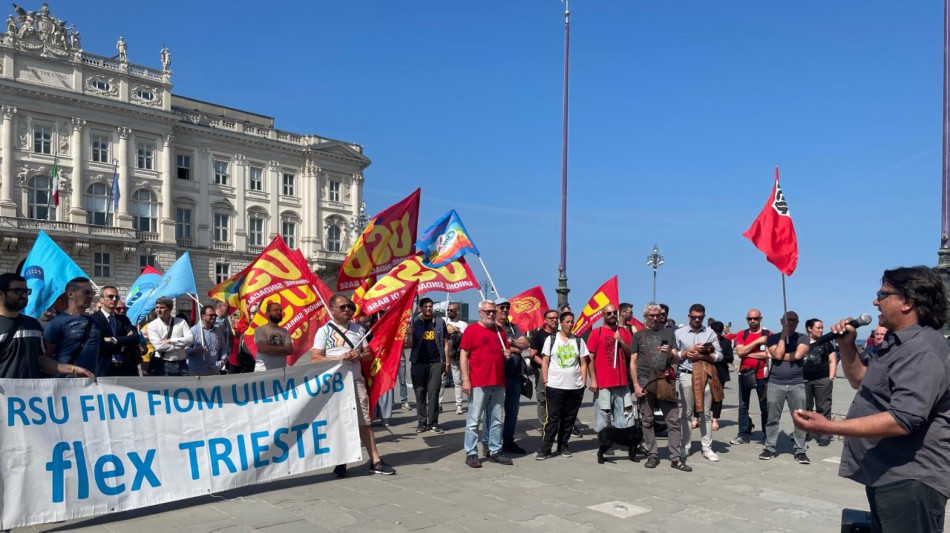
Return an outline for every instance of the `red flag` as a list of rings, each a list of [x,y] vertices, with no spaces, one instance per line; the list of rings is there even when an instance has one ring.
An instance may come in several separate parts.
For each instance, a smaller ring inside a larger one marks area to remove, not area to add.
[[[776,166],[775,181],[772,192],[765,206],[748,230],[742,235],[752,241],[756,248],[765,253],[768,261],[777,267],[779,271],[786,275],[791,275],[797,266],[798,256],[798,249],[797,238],[794,227],[784,195],[779,185],[779,170]]]
[[[573,331],[574,335],[581,336],[585,333],[602,317],[604,309],[609,303],[619,307],[619,299],[618,280],[616,275],[600,287],[592,296],[580,315],[577,316]]]
[[[369,394],[370,412],[373,413],[380,396],[391,389],[396,381],[407,330],[419,282],[417,281],[386,311],[380,320],[371,328],[372,338],[368,345],[374,355],[372,359],[362,362],[362,368]]]
[[[541,286],[540,285],[522,292],[510,299],[510,321],[519,327],[524,333],[542,326],[544,322],[543,315],[549,308]]]
[[[414,245],[416,241],[419,205],[421,193],[421,187],[407,197],[376,215],[370,222],[348,252],[339,271],[337,289],[341,291],[356,289],[365,278],[387,273],[397,265],[414,254]]]
[[[645,329],[645,325],[634,317],[632,317],[627,321],[626,325],[629,325],[634,327],[635,331],[640,331],[644,329]]]

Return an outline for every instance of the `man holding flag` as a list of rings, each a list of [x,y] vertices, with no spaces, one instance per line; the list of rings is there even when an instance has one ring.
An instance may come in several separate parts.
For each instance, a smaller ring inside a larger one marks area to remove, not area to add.
[[[364,341],[364,329],[357,323],[351,320],[356,307],[346,296],[337,293],[328,302],[331,320],[317,330],[310,355],[310,362],[315,363],[331,361],[343,361],[343,369],[352,372],[358,410],[358,421],[361,440],[370,456],[369,472],[375,474],[392,475],[397,472],[388,464],[382,460],[378,452],[371,424],[371,414],[368,393],[359,362],[372,357],[373,353]],[[347,468],[345,464],[335,466],[334,473],[337,477],[345,477]]]

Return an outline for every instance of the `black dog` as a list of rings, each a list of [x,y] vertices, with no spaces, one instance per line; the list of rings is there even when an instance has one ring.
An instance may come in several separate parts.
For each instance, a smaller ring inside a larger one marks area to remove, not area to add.
[[[630,427],[621,428],[606,427],[598,432],[598,438],[600,445],[597,454],[597,460],[599,465],[605,463],[604,453],[608,450],[615,444],[629,447],[629,456],[631,461],[635,462],[639,462],[636,456],[637,451],[643,442],[643,431],[641,425],[638,423]]]

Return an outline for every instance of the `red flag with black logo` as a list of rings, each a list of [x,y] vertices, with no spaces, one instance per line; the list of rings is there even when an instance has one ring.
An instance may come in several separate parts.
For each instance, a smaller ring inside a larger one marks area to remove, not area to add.
[[[383,315],[381,319],[371,328],[372,338],[368,345],[373,354],[373,359],[362,361],[362,369],[368,392],[370,407],[370,414],[374,412],[380,396],[391,389],[395,384],[410,318],[419,283],[417,280]]]
[[[776,166],[775,181],[771,195],[765,206],[753,223],[743,236],[751,240],[754,245],[766,255],[768,261],[777,267],[779,271],[786,275],[791,275],[797,266],[798,256],[798,249],[797,238],[785,197],[779,185],[779,170]]]
[[[513,297],[509,300],[510,304],[509,318],[511,322],[518,326],[523,332],[527,332],[542,326],[544,322],[544,314],[549,308],[541,286],[539,285],[523,292]]]

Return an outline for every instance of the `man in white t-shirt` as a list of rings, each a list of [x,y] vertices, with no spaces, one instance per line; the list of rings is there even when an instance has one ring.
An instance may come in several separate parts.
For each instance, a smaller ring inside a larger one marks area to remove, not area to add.
[[[328,302],[331,320],[316,332],[310,359],[312,363],[343,360],[343,370],[348,370],[352,373],[358,409],[358,421],[361,440],[370,456],[370,472],[376,474],[391,475],[397,472],[379,457],[371,424],[371,416],[367,390],[361,371],[360,360],[372,357],[372,353],[365,341],[363,328],[351,320],[356,306],[345,296],[336,294]],[[334,473],[337,477],[344,477],[346,473],[346,464],[335,466]]]
[[[589,354],[585,341],[571,333],[574,325],[574,314],[568,311],[560,314],[560,329],[558,333],[548,336],[542,347],[541,352],[543,356],[541,368],[542,380],[545,386],[546,406],[546,417],[542,431],[542,445],[536,456],[536,460],[543,460],[551,456],[553,444],[557,439],[557,452],[564,457],[572,457],[568,444],[587,383]]]
[[[462,399],[464,395],[462,391],[462,381],[461,370],[459,364],[459,345],[462,334],[465,330],[467,323],[459,319],[460,304],[456,302],[450,302],[447,307],[445,322],[449,333],[449,352],[447,356],[451,372],[455,390],[455,394],[456,414],[463,414]],[[439,398],[439,405],[441,406],[443,400],[445,387],[443,386]]]

